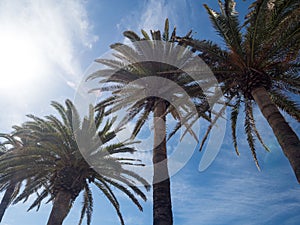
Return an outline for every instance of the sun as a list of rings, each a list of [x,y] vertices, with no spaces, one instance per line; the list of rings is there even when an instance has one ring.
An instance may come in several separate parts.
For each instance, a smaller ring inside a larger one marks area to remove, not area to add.
[[[30,85],[38,77],[43,65],[42,61],[41,52],[38,47],[30,35],[19,32],[13,31],[3,31],[3,29],[0,33],[0,92],[3,92],[23,89]]]

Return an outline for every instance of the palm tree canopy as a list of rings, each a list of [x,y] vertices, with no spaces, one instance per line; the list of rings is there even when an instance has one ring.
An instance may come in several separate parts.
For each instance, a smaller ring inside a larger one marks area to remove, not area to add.
[[[83,192],[83,203],[79,225],[86,214],[87,218],[87,224],[90,224],[94,201],[91,188],[91,184],[104,193],[107,198],[115,208],[122,224],[125,224],[121,213],[119,203],[111,187],[118,189],[127,195],[141,211],[142,207],[136,195],[146,201],[146,196],[138,186],[137,188],[137,183],[143,184],[148,191],[149,184],[141,177],[137,174],[125,168],[124,165],[143,165],[137,160],[129,158],[119,157],[117,153],[132,153],[136,150],[129,146],[131,142],[123,143],[114,143],[113,140],[116,135],[111,129],[113,122],[108,120],[104,123],[104,110],[99,110],[95,116],[92,106],[90,109],[90,114],[81,122],[78,114],[74,106],[71,101],[67,100],[66,107],[56,102],[52,102],[52,105],[57,111],[61,117],[61,120],[52,115],[41,118],[31,115],[28,116],[31,120],[19,126],[15,126],[11,137],[23,144],[21,145],[12,145],[11,149],[0,157],[0,165],[1,177],[0,179],[1,191],[5,190],[9,182],[17,177],[19,183],[25,182],[24,190],[18,190],[12,198],[14,203],[27,200],[30,195],[36,195],[35,199],[29,208],[29,210],[37,207],[38,210],[43,200],[49,197],[47,202],[53,201],[61,190],[72,194],[72,201],[74,201],[82,190]],[[90,143],[85,146],[87,155],[94,158],[94,165],[89,165],[83,157],[77,143],[80,139],[84,140],[88,135]]]
[[[166,18],[163,34],[159,31],[150,31],[150,35],[145,31],[141,29],[142,37],[138,36],[134,31],[126,31],[123,33],[126,38],[130,40],[130,44],[117,43],[110,46],[115,52],[113,53],[114,59],[98,59],[95,61],[107,67],[97,71],[89,76],[87,80],[96,79],[100,79],[100,88],[93,89],[92,91],[110,92],[112,94],[108,98],[101,100],[96,107],[109,107],[107,114],[116,112],[123,108],[127,109],[127,114],[120,123],[120,127],[132,120],[136,119],[135,126],[132,133],[132,139],[136,136],[153,111],[158,99],[162,100],[166,105],[166,114],[171,114],[176,120],[180,120],[174,129],[169,135],[171,137],[181,126],[185,126],[190,133],[197,139],[197,135],[189,128],[196,121],[194,113],[210,121],[210,108],[203,88],[204,84],[208,87],[210,81],[208,77],[202,79],[203,86],[200,86],[183,68],[193,69],[191,62],[196,59],[192,52],[185,49],[185,45],[182,43],[176,44],[176,27],[169,33],[169,22]],[[185,35],[186,38],[190,38],[191,32]],[[189,98],[188,100],[183,97],[184,92]],[[190,94],[197,92],[191,99]],[[176,90],[175,86],[180,87]],[[170,85],[172,83],[177,85]],[[196,80],[200,81],[200,78]]]
[[[256,138],[260,141],[267,151],[268,150],[263,141],[256,127],[253,111],[254,104],[252,91],[259,87],[265,88],[274,104],[280,109],[288,114],[299,122],[300,120],[300,107],[295,98],[300,92],[300,64],[299,60],[300,38],[300,2],[296,0],[259,0],[254,2],[249,8],[249,12],[246,16],[243,24],[241,24],[238,18],[238,13],[235,9],[236,2],[232,0],[226,0],[223,2],[219,0],[220,11],[218,12],[204,5],[208,13],[214,28],[225,43],[225,48],[206,40],[197,40],[190,38],[180,38],[180,41],[190,46],[211,68],[223,89],[224,94],[232,107],[231,112],[231,123],[233,140],[236,151],[238,154],[236,130],[236,125],[238,116],[242,110],[245,114],[245,119],[244,126],[248,142],[258,167],[254,142]]]

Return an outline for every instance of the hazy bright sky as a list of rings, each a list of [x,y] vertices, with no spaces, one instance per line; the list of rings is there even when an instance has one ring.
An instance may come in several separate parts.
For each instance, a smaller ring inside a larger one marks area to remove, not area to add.
[[[217,1],[193,0],[89,0],[85,1],[1,0],[0,6],[0,132],[9,132],[12,125],[19,124],[25,120],[25,115],[31,113],[41,116],[53,113],[49,102],[55,100],[62,103],[66,98],[73,99],[78,85],[83,77],[84,72],[95,59],[109,50],[109,45],[124,40],[122,32],[129,29],[139,33],[141,29],[162,29],[165,18],[169,18],[171,27],[176,25],[178,33],[182,35],[193,29],[195,37],[219,41],[201,4],[206,3],[217,9]],[[237,158],[232,144],[229,126],[219,155],[209,168],[203,172],[198,171],[199,162],[203,154],[196,151],[187,165],[178,173],[172,177],[172,193],[174,224],[181,225],[218,225],[223,224],[242,225],[296,225],[300,220],[300,187],[296,180],[287,160],[282,153],[269,127],[257,110],[258,118],[257,122],[267,143],[271,149],[271,153],[267,153],[258,145],[258,156],[262,171],[257,171],[244,137],[242,122],[239,128],[239,136],[241,156]],[[39,212],[26,212],[29,203],[11,206],[5,215],[2,224],[7,225],[20,225],[45,224],[49,215],[51,204],[43,205]],[[134,205],[121,194],[118,194],[121,204],[121,209],[127,225],[152,224],[152,212],[151,193],[148,193],[149,199],[144,205],[144,213],[139,212]],[[120,223],[113,208],[100,192],[94,192],[95,205],[92,224],[116,225]],[[63,225],[72,225],[77,223],[80,215],[81,196],[80,195]],[[250,1],[238,1],[237,10],[244,13]],[[300,131],[300,125],[289,119],[294,130]],[[171,149],[173,143],[169,143]]]

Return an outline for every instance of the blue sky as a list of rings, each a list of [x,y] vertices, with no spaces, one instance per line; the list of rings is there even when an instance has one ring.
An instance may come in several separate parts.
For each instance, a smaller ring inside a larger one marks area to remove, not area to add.
[[[50,107],[50,101],[54,100],[62,102],[67,98],[73,99],[77,88],[87,69],[95,59],[108,51],[110,44],[123,41],[122,32],[129,29],[138,32],[142,28],[146,30],[162,28],[166,17],[170,19],[171,27],[176,26],[179,34],[184,34],[193,29],[195,37],[210,39],[218,42],[219,40],[212,28],[202,4],[207,3],[217,10],[217,1],[185,0],[121,0],[59,1],[34,1],[2,0],[0,4],[0,88],[0,124],[1,132],[10,131],[10,127],[25,120],[25,115],[31,113],[42,116],[54,112]],[[199,162],[203,154],[196,151],[186,166],[172,177],[172,193],[174,224],[192,225],[197,224],[213,225],[230,224],[237,225],[282,224],[293,225],[300,221],[300,187],[295,178],[287,160],[281,151],[270,129],[257,110],[258,125],[266,142],[271,149],[271,153],[266,153],[258,144],[258,156],[262,169],[260,173],[256,168],[246,143],[242,124],[239,128],[239,136],[241,156],[237,157],[232,146],[229,125],[220,152],[210,167],[202,173],[198,171]],[[29,203],[13,205],[7,211],[2,223],[6,225],[18,225],[45,224],[50,211],[51,204],[42,206],[39,212],[26,212]],[[152,224],[152,212],[151,193],[148,193],[149,199],[144,205],[144,213],[139,212],[122,194],[118,194],[126,225]],[[118,224],[118,219],[113,208],[100,192],[95,193],[95,206],[92,224],[104,224],[109,225]],[[81,201],[80,196],[63,225],[72,225],[78,222]],[[250,1],[238,1],[237,10],[244,13]],[[288,118],[294,130],[300,131],[300,125]]]

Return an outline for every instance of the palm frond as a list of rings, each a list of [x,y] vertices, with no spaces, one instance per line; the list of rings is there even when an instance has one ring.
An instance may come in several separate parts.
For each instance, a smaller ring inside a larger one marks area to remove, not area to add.
[[[286,95],[275,90],[274,90],[270,92],[270,96],[273,102],[282,110],[286,112],[296,120],[299,122],[300,122],[300,108],[299,103],[298,103],[294,100],[290,98]]]
[[[237,121],[239,113],[239,111],[241,103],[241,99],[237,99],[231,111],[231,126],[233,142],[236,153],[238,155],[240,154],[238,150],[237,137],[236,132],[237,126]]]
[[[260,169],[260,167],[257,158],[255,144],[255,139],[253,135],[253,127],[254,125],[250,115],[252,114],[252,110],[251,103],[249,102],[245,102],[245,113],[246,111],[245,117],[244,126],[247,138],[247,141],[249,145],[254,161],[259,171]]]

